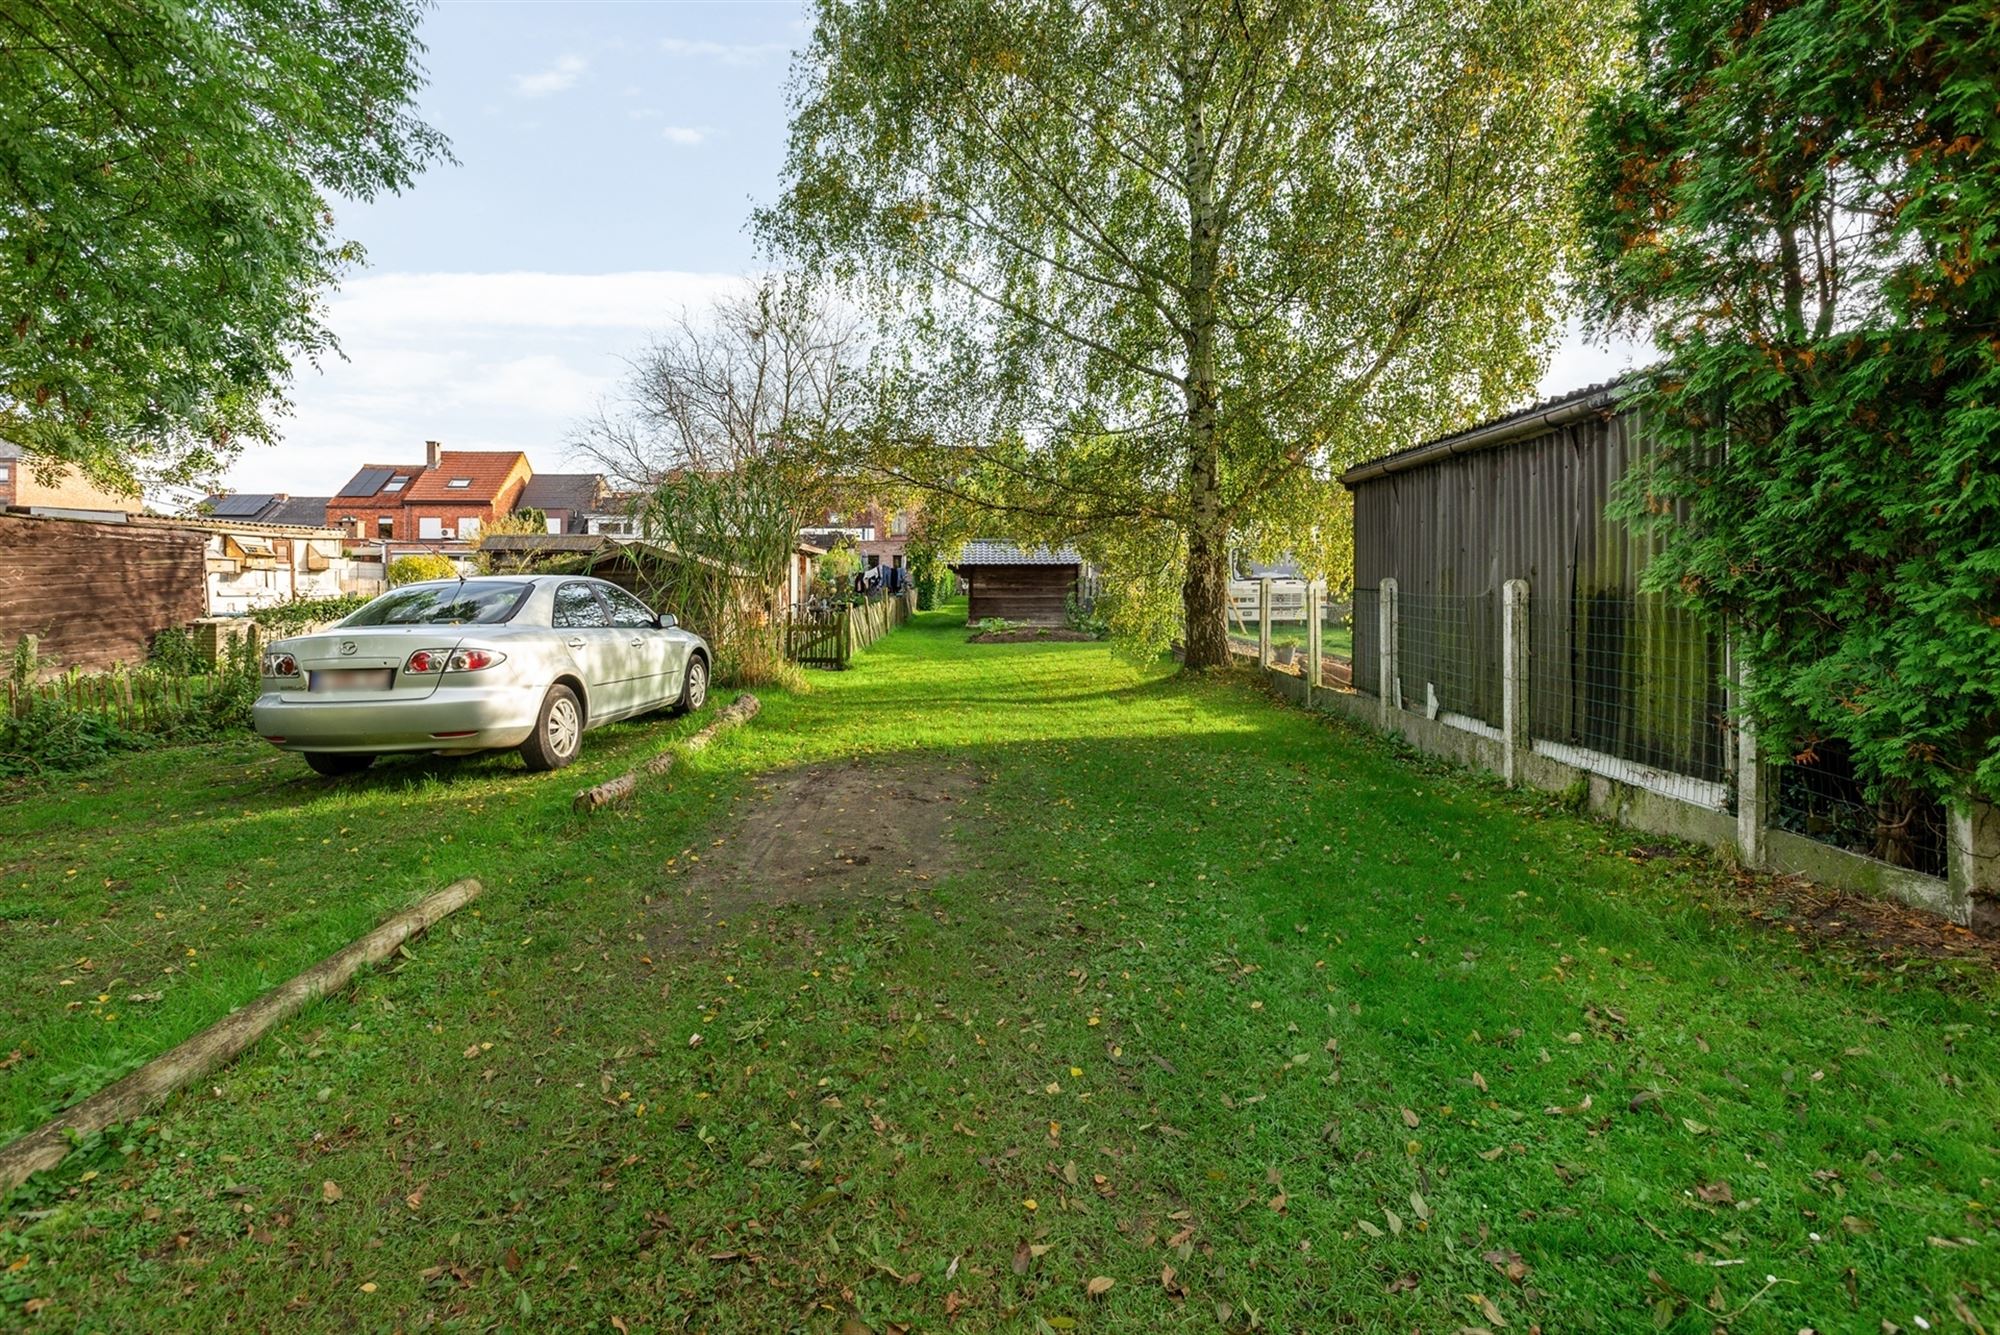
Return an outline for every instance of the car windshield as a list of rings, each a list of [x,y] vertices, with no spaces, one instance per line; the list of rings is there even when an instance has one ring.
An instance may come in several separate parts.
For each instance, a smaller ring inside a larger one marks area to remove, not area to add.
[[[457,583],[415,585],[391,591],[369,603],[341,623],[345,627],[459,624],[496,624],[508,621],[524,600],[533,586],[522,582],[472,579]]]

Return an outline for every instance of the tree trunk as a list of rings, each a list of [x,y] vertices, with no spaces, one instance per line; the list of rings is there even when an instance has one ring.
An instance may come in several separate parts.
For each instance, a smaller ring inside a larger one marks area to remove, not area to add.
[[[1183,592],[1184,634],[1184,669],[1197,670],[1221,666],[1229,660],[1229,645],[1225,620],[1228,582],[1228,536],[1226,526],[1217,522],[1205,527],[1198,522],[1190,525],[1187,535],[1187,564]],[[1210,511],[1220,514],[1211,494]]]
[[[1191,45],[1181,75],[1186,108],[1186,187],[1189,205],[1189,231],[1185,400],[1187,417],[1186,520],[1187,563],[1183,591],[1184,669],[1201,670],[1226,665],[1230,653],[1225,621],[1230,528],[1221,497],[1221,430],[1217,368],[1217,286],[1219,277],[1221,213],[1214,195],[1215,152],[1202,113],[1202,90]]]

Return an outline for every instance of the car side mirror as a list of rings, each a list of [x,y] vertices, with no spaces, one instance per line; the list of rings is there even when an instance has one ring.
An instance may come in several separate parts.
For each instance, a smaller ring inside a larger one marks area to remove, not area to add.
[[[655,623],[658,629],[674,629],[678,624],[676,616],[670,613],[661,614],[655,618]]]

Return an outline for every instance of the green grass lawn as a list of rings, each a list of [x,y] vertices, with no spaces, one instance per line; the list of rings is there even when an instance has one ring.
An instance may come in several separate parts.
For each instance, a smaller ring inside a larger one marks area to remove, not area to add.
[[[946,612],[927,615],[690,761],[623,809],[572,818],[568,795],[655,748],[675,723],[596,736],[587,771],[532,779],[507,760],[405,763],[329,786],[245,745],[138,756],[66,786],[8,794],[5,899],[7,1119],[38,1112],[88,1064],[114,1070],[453,876],[480,874],[486,897],[151,1120],[90,1147],[0,1215],[0,1311],[70,1330],[193,1327],[712,1330],[1510,1329],[1855,1330],[2000,1324],[1995,1227],[2000,1055],[1990,977],[1936,966],[1868,969],[1742,922],[1719,900],[1724,877],[1695,858],[1628,859],[1632,836],[1406,756],[1345,726],[1276,707],[1239,677],[1190,682],[1089,644],[972,645]],[[874,779],[793,785],[817,801],[809,822],[772,807],[774,770],[855,759],[884,786],[960,785],[902,833],[935,857],[846,895],[732,881],[714,870],[807,826],[837,828],[854,864],[889,846]]]

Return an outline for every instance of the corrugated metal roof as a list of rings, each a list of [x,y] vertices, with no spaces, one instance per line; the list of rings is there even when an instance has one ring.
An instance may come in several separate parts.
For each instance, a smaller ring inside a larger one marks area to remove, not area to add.
[[[965,543],[955,565],[1082,565],[1082,557],[1073,547],[1056,548],[1040,547],[1025,550],[1009,540],[972,540]]]
[[[1644,372],[1632,372],[1603,382],[1575,389],[1479,424],[1393,452],[1355,466],[1341,475],[1340,481],[1350,487],[1392,473],[1424,465],[1432,460],[1477,449],[1491,448],[1596,411],[1609,412],[1615,401],[1634,391]]]

